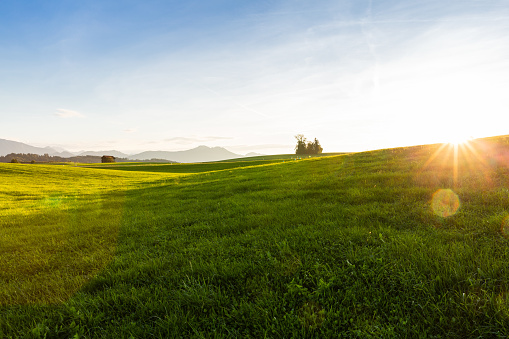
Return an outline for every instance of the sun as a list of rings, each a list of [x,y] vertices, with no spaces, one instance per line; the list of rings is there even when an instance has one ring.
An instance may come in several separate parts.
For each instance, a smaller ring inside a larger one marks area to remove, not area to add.
[[[473,137],[461,132],[462,131],[452,131],[447,133],[447,134],[444,138],[444,143],[450,144],[453,145],[459,145],[468,143],[469,141],[473,139]]]

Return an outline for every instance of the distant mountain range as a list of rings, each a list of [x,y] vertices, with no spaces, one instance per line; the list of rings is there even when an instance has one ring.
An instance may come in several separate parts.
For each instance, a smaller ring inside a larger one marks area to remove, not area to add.
[[[110,151],[83,151],[78,153],[78,155],[83,156],[89,155],[94,156],[101,156],[106,155],[113,156],[117,158],[129,158],[129,155],[118,151],[112,150],[108,150]]]
[[[38,147],[31,146],[23,143],[2,139],[0,139],[0,156],[4,156],[11,153],[25,153],[25,154],[29,153],[41,155],[46,154],[54,155],[51,153],[58,153],[57,151],[49,147],[42,148]]]
[[[84,151],[76,153],[72,153],[62,149],[56,149],[49,147],[44,148],[31,146],[23,143],[2,139],[0,139],[0,156],[4,156],[13,153],[36,154],[41,155],[48,154],[52,156],[68,157],[89,155],[96,156],[110,155],[119,158],[124,158],[132,160],[140,160],[161,159],[185,163],[198,162],[207,162],[262,155],[257,153],[250,153],[244,156],[229,151],[221,147],[215,147],[201,146],[185,151],[176,151],[172,152],[164,151],[148,151],[131,155],[114,150],[104,151]]]
[[[223,160],[243,157],[242,155],[236,154],[220,147],[215,147],[211,148],[206,146],[201,146],[185,151],[168,152],[164,151],[149,151],[129,156],[128,158],[134,160],[159,159],[173,160],[173,161],[185,163],[196,162],[205,162]]]

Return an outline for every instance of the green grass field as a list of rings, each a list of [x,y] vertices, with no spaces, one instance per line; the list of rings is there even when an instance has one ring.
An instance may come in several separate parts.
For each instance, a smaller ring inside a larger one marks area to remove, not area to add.
[[[473,141],[467,146],[429,145],[297,160],[279,158],[196,164],[121,164],[86,168],[67,166],[0,164],[0,338],[264,338],[502,338],[509,337],[509,138],[500,137]]]

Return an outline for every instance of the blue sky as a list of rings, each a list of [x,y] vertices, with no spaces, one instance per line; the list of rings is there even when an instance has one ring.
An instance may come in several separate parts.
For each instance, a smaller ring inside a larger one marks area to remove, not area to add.
[[[222,146],[236,153],[259,152],[269,154],[294,152],[294,135],[301,133],[311,139],[318,138],[326,151],[355,151],[447,141],[451,139],[509,134],[509,2],[490,0],[313,1],[285,0],[249,1],[15,1],[0,1],[0,137],[41,146],[57,146],[73,151],[115,149],[128,152],[147,150],[183,150],[201,145]]]

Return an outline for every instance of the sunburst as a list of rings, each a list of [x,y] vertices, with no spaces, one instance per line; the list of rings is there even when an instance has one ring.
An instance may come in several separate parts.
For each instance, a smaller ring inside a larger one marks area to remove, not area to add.
[[[420,170],[418,175],[422,174],[425,169],[432,170],[432,177],[444,179],[452,178],[452,185],[449,187],[442,187],[434,194],[433,201],[433,206],[438,206],[446,212],[440,213],[434,210],[436,214],[447,217],[455,214],[459,207],[459,201],[456,195],[459,188],[466,184],[470,185],[474,183],[486,186],[492,184],[492,173],[489,159],[490,160],[493,154],[492,145],[483,141],[466,138],[451,138],[449,142],[441,144],[431,155],[426,161]],[[481,179],[477,176],[481,174]],[[470,180],[475,177],[474,181]]]
[[[434,160],[441,159],[442,167],[444,167],[440,170],[444,170],[451,165],[450,161],[452,161],[452,169],[453,185],[455,189],[458,187],[459,183],[460,168],[478,169],[484,169],[487,165],[486,159],[482,156],[480,151],[483,147],[478,141],[468,138],[459,137],[459,138],[450,139],[450,141],[441,145],[429,158],[423,166],[422,170],[426,169]]]
[[[466,134],[458,132],[454,133],[449,133],[445,138],[445,143],[452,145],[458,145],[467,144],[473,139],[471,136],[467,136]]]

